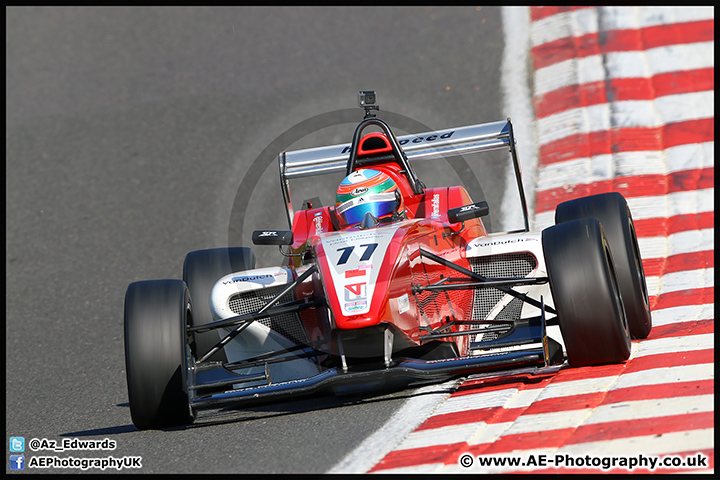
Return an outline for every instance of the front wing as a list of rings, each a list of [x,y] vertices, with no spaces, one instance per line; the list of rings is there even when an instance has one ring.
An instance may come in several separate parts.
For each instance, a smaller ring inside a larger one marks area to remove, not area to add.
[[[337,394],[362,392],[378,388],[403,388],[429,383],[437,383],[451,378],[486,372],[531,367],[543,368],[563,362],[562,346],[546,335],[546,324],[543,310],[540,316],[516,322],[511,333],[493,342],[484,342],[480,354],[441,360],[426,360],[406,358],[395,359],[383,368],[357,371],[343,369],[338,367],[330,368],[312,376],[273,383],[268,367],[274,361],[292,361],[319,353],[300,346],[293,350],[278,351],[276,357],[266,356],[262,359],[254,359],[244,364],[233,364],[233,368],[240,369],[250,366],[265,365],[264,372],[258,375],[239,375],[231,373],[228,367],[216,362],[199,369],[197,365],[190,365],[188,376],[191,408],[196,410],[259,403],[324,392],[331,392]],[[241,386],[252,382],[265,384],[245,387]],[[207,392],[212,387],[212,393]]]

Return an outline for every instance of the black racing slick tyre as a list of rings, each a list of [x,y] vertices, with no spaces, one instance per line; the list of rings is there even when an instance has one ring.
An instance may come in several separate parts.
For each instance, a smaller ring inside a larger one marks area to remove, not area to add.
[[[652,322],[646,280],[632,217],[625,198],[619,192],[612,192],[577,199],[565,202],[557,206],[555,216],[556,224],[585,217],[596,217],[602,225],[612,253],[621,294],[625,308],[631,336],[640,339],[647,338],[652,328]]]
[[[631,345],[629,331],[609,246],[600,223],[596,218],[590,217],[558,224],[542,231],[542,242],[551,290],[563,340],[565,345],[570,365],[575,367],[619,363],[629,359]]]
[[[193,304],[193,326],[208,324],[214,320],[210,308],[210,295],[213,287],[218,280],[224,276],[232,273],[255,268],[255,258],[250,248],[239,247],[199,250],[188,253],[185,258],[183,268],[183,279],[189,289]],[[217,330],[194,334],[194,353],[196,358],[200,358],[221,340]],[[222,348],[207,360],[227,362],[226,356]]]
[[[124,328],[126,371],[130,410],[133,423],[140,430],[191,424],[195,418],[189,403],[187,381],[186,327],[192,307],[188,290],[184,282],[177,280],[138,281],[129,285],[125,297]]]

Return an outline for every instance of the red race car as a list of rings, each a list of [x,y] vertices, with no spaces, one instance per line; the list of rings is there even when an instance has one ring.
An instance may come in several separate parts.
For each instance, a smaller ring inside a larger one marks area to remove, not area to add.
[[[556,225],[531,233],[511,120],[396,137],[388,124],[372,113],[377,108],[375,92],[359,92],[365,117],[356,129],[351,143],[280,153],[279,168],[290,230],[261,229],[252,233],[255,245],[277,245],[288,259],[284,266],[257,268],[250,248],[236,247],[194,251],[185,256],[183,278],[130,283],[125,297],[125,347],[129,401],[133,423],[141,430],[191,423],[199,409],[248,404],[325,391],[340,393],[364,391],[375,387],[400,388],[486,371],[558,365],[582,366],[624,362],[630,355],[630,337],[645,338],[652,328],[647,289],[632,218],[624,197],[615,192],[567,201],[556,208]],[[489,234],[482,221],[489,211],[486,201],[474,202],[462,186],[427,188],[417,176],[410,162],[507,148],[515,172],[525,223],[523,230]],[[333,205],[323,207],[306,202],[300,211],[293,210],[289,187],[290,180],[344,171]],[[562,344],[547,335],[546,326],[559,325]]]

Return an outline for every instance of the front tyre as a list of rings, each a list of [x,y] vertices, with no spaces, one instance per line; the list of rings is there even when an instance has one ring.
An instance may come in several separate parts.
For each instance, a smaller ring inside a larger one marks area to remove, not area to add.
[[[542,231],[542,242],[551,290],[569,363],[574,367],[615,363],[621,363],[629,358],[631,345],[629,331],[609,246],[600,222],[594,216],[557,224]]]
[[[130,283],[125,298],[124,329],[126,370],[130,410],[133,423],[139,430],[191,424],[195,420],[189,404],[187,382],[186,328],[191,310],[190,296],[185,282],[178,280],[156,280]]]
[[[561,203],[557,206],[555,217],[556,224],[584,217],[596,217],[602,225],[613,255],[618,282],[626,313],[631,337],[642,339],[647,338],[652,328],[652,322],[646,280],[633,221],[625,198],[618,191],[584,197]]]

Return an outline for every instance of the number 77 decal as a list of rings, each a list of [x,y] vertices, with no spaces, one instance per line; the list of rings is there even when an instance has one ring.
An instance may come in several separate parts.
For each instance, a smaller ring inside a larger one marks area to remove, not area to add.
[[[378,242],[369,244],[360,245],[360,247],[365,249],[359,261],[368,261],[378,246]],[[343,247],[337,250],[338,252],[342,251],[341,257],[338,261],[337,265],[342,265],[346,263],[354,250],[356,246],[351,246],[347,247]]]

